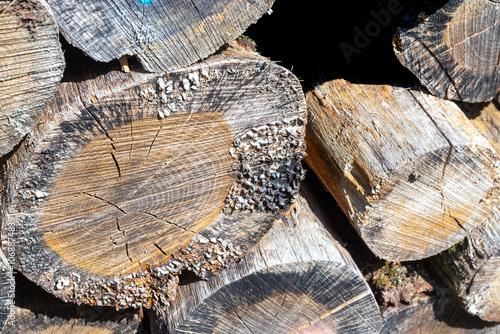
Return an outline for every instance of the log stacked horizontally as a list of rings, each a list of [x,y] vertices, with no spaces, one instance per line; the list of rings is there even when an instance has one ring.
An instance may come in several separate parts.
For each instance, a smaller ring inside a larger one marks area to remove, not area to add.
[[[0,153],[0,157],[12,150],[29,131],[33,128],[40,118],[45,107],[56,92],[58,84],[62,77],[65,64],[59,42],[59,34],[55,20],[45,0],[16,1],[0,0]]]
[[[87,72],[60,85],[58,96],[50,106],[43,123],[36,127],[6,164],[4,193],[8,205],[2,218],[5,235],[16,247],[16,268],[46,290],[67,301],[122,308],[161,305],[174,298],[179,272],[187,269],[204,278],[226,266],[237,258],[268,229],[276,214],[294,202],[304,172],[301,166],[305,147],[305,102],[298,80],[287,70],[247,51],[230,49],[223,53],[191,67],[160,74],[150,74],[131,70],[129,74],[114,71],[101,75]]]
[[[393,261],[417,260],[439,253],[460,241],[481,224],[490,211],[489,205],[482,201],[486,196],[498,196],[491,193],[498,185],[496,179],[498,173],[496,152],[489,142],[482,136],[453,102],[445,101],[416,89],[385,85],[373,85],[352,83],[342,79],[323,82],[307,93],[307,98],[310,114],[307,137],[309,150],[308,163],[335,198],[363,239],[377,256]]]
[[[500,1],[477,0],[395,0],[336,4],[335,11],[322,16],[320,6],[308,11],[298,0],[274,4],[275,0],[120,0],[114,1],[0,0],[0,331],[8,333],[350,333],[496,333],[500,327],[500,42]],[[248,26],[260,20],[265,41],[259,51],[274,61],[257,53]],[[308,40],[276,35],[278,28],[289,26],[298,22]],[[300,20],[290,16],[265,28],[285,6],[299,13]],[[317,54],[326,40],[334,47],[327,57]],[[356,47],[355,57],[341,48],[352,41]],[[305,179],[304,159],[311,170]]]
[[[328,218],[322,212],[313,193],[302,186],[300,197],[289,213],[278,221],[258,244],[250,249],[243,261],[229,268],[209,282],[199,281],[181,286],[179,294],[183,297],[157,313],[157,333],[347,333],[378,333],[381,325],[380,313],[372,293],[348,252],[334,238],[327,222]]]
[[[225,44],[237,38],[248,26],[270,10],[274,0],[246,0],[202,1],[176,0],[166,1],[154,0],[84,1],[48,0],[62,33],[68,42],[78,47],[95,60],[108,62],[126,55],[137,56],[146,70],[158,72],[186,66],[205,58],[214,53]]]

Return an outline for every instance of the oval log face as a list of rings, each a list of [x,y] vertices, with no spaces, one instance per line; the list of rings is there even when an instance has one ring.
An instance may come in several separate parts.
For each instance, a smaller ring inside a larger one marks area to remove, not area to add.
[[[499,59],[500,43],[497,36],[500,32],[500,7],[498,1],[478,0],[451,0],[426,19],[416,19],[413,26],[400,28],[396,34],[395,43],[395,52],[402,64],[415,74],[422,83],[435,95],[444,98],[468,102],[483,102],[498,98],[500,83]]]
[[[234,40],[251,24],[255,22],[269,10],[275,0],[228,0],[206,1],[174,0],[106,0],[102,1],[62,0],[47,0],[53,10],[61,30],[65,38],[95,60],[107,62],[125,55],[137,55],[146,70],[158,72],[162,70],[169,70],[189,65],[214,53],[224,44]]]
[[[16,268],[47,291],[67,301],[122,308],[165,304],[174,297],[180,272],[189,269],[203,279],[218,273],[239,257],[266,232],[280,210],[286,210],[295,200],[304,172],[300,164],[305,154],[305,103],[298,81],[286,70],[262,59],[228,52],[189,68],[158,75],[131,70],[128,74],[114,71],[100,75],[89,73],[84,78],[63,83],[45,118],[30,134],[13,159],[19,162],[7,176],[12,198],[3,226],[5,233],[15,240]]]
[[[310,334],[315,333],[326,334],[341,333],[349,331],[360,333],[376,333],[380,327],[378,309],[373,302],[373,297],[361,277],[346,265],[317,261],[272,266],[263,271],[246,276],[223,287],[207,298],[194,310],[187,315],[182,324],[175,328],[171,333],[295,333]]]
[[[469,313],[477,315],[483,320],[496,322],[500,321],[500,252],[497,252],[487,261],[475,275],[474,277],[466,298],[466,308]]]
[[[186,244],[219,214],[233,181],[228,172],[235,161],[227,151],[231,143],[231,132],[219,113],[201,113],[199,114],[171,116],[163,119],[149,118],[134,121],[95,137],[68,161],[61,159],[56,161],[53,168],[62,170],[47,200],[41,203],[42,216],[40,226],[45,232],[43,237],[48,247],[72,264],[98,274],[120,275],[140,270],[143,262],[155,266],[167,261],[180,245]],[[93,247],[89,248],[88,240],[92,240]]]

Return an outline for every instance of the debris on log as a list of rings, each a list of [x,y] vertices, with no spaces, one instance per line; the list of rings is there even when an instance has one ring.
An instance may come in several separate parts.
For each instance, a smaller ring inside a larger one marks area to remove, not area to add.
[[[156,333],[345,333],[378,333],[381,325],[379,310],[372,292],[349,254],[337,241],[318,203],[311,190],[305,189],[303,183],[298,201],[248,253],[246,257],[209,281],[193,281],[179,286],[179,293],[182,297],[168,307],[157,310]]]
[[[309,111],[309,121],[307,129],[308,155],[307,162],[337,201],[369,248],[378,256],[389,261],[408,261],[429,257],[447,249],[460,241],[480,225],[491,210],[488,204],[483,201],[497,185],[496,178],[498,157],[490,144],[469,121],[455,103],[437,98],[418,89],[386,85],[376,85],[352,83],[342,79],[337,79],[319,84],[306,94]]]
[[[88,70],[60,85],[58,96],[49,107],[44,120],[33,130],[15,153],[6,162],[4,175],[3,248],[7,237],[15,242],[16,252],[15,268],[49,292],[66,301],[119,308],[167,304],[174,297],[179,273],[188,269],[203,278],[218,272],[239,257],[269,229],[277,214],[294,203],[304,172],[301,162],[305,154],[306,106],[300,83],[288,70],[245,50],[231,48],[194,66],[160,74],[139,72],[130,64],[130,72],[113,71],[98,75]]]
[[[500,40],[498,36],[500,32],[500,8],[498,1],[470,0],[449,0],[440,8],[431,13],[422,12],[409,17],[405,25],[400,27],[396,33],[394,40],[394,50],[400,62],[412,72],[430,92],[438,97],[467,102],[484,102],[499,98],[498,93],[500,89]]]
[[[21,0],[17,1],[5,0],[0,0],[0,55],[1,59],[0,72],[0,156],[4,155],[11,151],[35,125],[47,105],[56,93],[58,84],[62,77],[65,64],[59,41],[59,32],[52,14],[45,0]]]
[[[213,54],[225,44],[231,42],[244,32],[249,25],[256,22],[262,15],[269,12],[274,0],[242,0],[194,1],[178,0],[168,1],[146,0],[91,1],[63,0],[48,0],[64,37],[71,44],[82,50],[89,56],[98,61],[108,62],[126,55],[136,55],[146,70],[157,72],[188,66]]]
[[[146,334],[137,310],[118,310],[108,307],[92,307],[85,305],[77,305],[73,303],[66,303],[49,294],[21,275],[17,273],[16,278],[17,289],[15,298],[16,302],[14,319],[5,328],[4,332],[11,334],[50,334],[55,333],[78,334]]]

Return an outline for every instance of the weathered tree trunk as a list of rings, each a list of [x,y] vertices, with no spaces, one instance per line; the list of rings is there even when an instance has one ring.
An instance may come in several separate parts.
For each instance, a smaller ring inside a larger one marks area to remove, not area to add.
[[[15,299],[16,305],[15,309],[14,320],[9,322],[5,328],[4,333],[14,334],[49,334],[53,333],[70,334],[146,334],[137,310],[118,310],[108,307],[93,307],[86,305],[78,305],[61,301],[44,291],[21,275],[16,274],[16,295]]]
[[[500,6],[498,1],[472,0],[450,0],[442,7],[438,9],[433,13],[424,13],[407,20],[407,26],[400,28],[397,32],[394,41],[395,52],[401,63],[414,73],[422,83],[434,94],[439,97],[468,102],[482,102],[497,99],[500,86],[500,40],[498,36],[500,32]]]
[[[495,186],[496,161],[495,152],[486,139],[482,137],[453,102],[442,100],[415,89],[384,85],[357,84],[338,79],[317,85],[306,97],[310,111],[308,127],[308,163],[335,198],[369,248],[378,256],[390,261],[416,260],[434,255],[454,245],[481,224],[491,210],[484,200]]]
[[[14,320],[14,314],[13,314],[15,290],[15,283],[12,272],[12,269],[5,255],[0,250],[0,333],[6,325],[10,320]]]
[[[380,333],[385,334],[435,333],[444,334],[497,334],[500,330],[500,325],[486,322],[465,312],[454,296],[441,289],[435,295],[429,296],[415,301],[410,305],[401,305],[398,307],[390,307],[382,310],[383,323]]]
[[[274,219],[274,214],[294,203],[304,171],[301,166],[305,148],[305,102],[299,81],[287,70],[249,52],[232,49],[194,66],[162,74],[141,73],[132,67],[130,73],[115,71],[63,83],[43,122],[32,132],[16,153],[6,162],[6,209],[3,218],[4,240],[11,230],[17,253],[15,267],[46,290],[65,300],[96,305],[135,307],[166,303],[169,297],[173,297],[180,271],[188,268],[204,279],[238,257],[267,230]],[[218,253],[209,259],[206,254]]]
[[[291,211],[278,220],[261,241],[250,250],[245,258],[209,281],[194,281],[179,287],[182,298],[163,309],[157,310],[156,333],[378,333],[380,326],[380,313],[372,292],[347,251],[332,236],[327,221],[310,190],[305,191],[303,183],[300,197]]]
[[[443,279],[456,293],[468,312],[487,321],[495,321],[500,322],[500,198],[500,177],[498,186],[483,201],[491,207],[491,211],[487,214],[487,220],[461,243],[438,255],[435,260],[435,267]],[[487,106],[461,106],[471,117],[475,117],[470,121],[493,143],[500,154],[500,143],[498,142],[500,130],[500,112],[493,103]],[[495,162],[500,175],[500,159]],[[475,111],[481,112],[478,116]]]
[[[275,0],[236,0],[200,1],[178,0],[167,1],[157,0],[82,1],[72,0],[47,0],[54,12],[62,33],[68,42],[82,50],[95,60],[107,62],[125,55],[137,55],[146,70],[159,72],[189,65],[214,53],[224,44],[236,39],[250,24],[254,23],[269,10]]]
[[[59,35],[57,26],[49,8],[44,0],[18,1],[0,0],[0,156],[10,152],[19,142],[35,125],[47,104],[55,94],[64,70],[64,59],[59,43]]]

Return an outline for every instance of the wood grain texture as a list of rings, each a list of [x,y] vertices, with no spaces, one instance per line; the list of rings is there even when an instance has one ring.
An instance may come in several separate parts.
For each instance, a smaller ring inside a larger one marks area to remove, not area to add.
[[[129,73],[113,71],[100,75],[82,72],[81,77],[61,84],[58,95],[46,113],[46,117],[5,164],[5,209],[3,218],[4,240],[10,227],[16,244],[17,268],[48,291],[67,301],[119,307],[137,307],[168,303],[168,298],[174,298],[178,274],[183,270],[190,270],[203,278],[219,271],[237,258],[269,228],[277,214],[294,202],[304,172],[301,165],[305,149],[305,101],[298,80],[287,70],[255,55],[232,49],[192,67],[161,74],[143,73],[132,67]]]
[[[490,211],[489,206],[483,201],[497,185],[495,179],[498,172],[495,163],[498,159],[494,150],[487,140],[482,137],[453,102],[436,98],[416,88],[405,88],[396,86],[360,84],[338,79],[319,84],[306,95],[310,113],[308,128],[308,163],[337,201],[369,248],[379,257],[392,261],[414,260],[428,257],[443,251],[459,241],[481,224]]]
[[[59,43],[59,33],[56,23],[50,10],[44,0],[19,1],[1,0],[0,6],[0,156],[10,152],[29,131],[34,127],[45,107],[56,92],[58,84],[61,80],[65,64],[63,56]]]
[[[136,55],[146,70],[156,72],[178,68],[192,64],[213,54],[222,46],[238,37],[250,24],[254,23],[269,10],[275,0],[219,0],[215,1],[167,0],[133,0],[105,1],[49,0],[48,2],[53,10],[62,33],[68,42],[84,51],[88,55],[98,61],[107,62],[125,55]]]
[[[462,302],[466,310],[473,315],[477,315],[483,320],[500,322],[500,203],[499,199],[500,185],[482,200],[491,208],[486,217],[486,221],[477,229],[472,232],[463,242],[440,254],[434,260],[434,266],[437,271]],[[499,153],[500,111],[496,103],[490,103],[486,105],[476,105],[458,104],[471,120],[472,124],[489,140]],[[500,160],[497,160],[496,165],[500,170]]]
[[[311,190],[304,189],[304,183],[301,189],[301,195],[289,214],[281,218],[261,240],[248,253],[243,260],[209,281],[196,281],[180,286],[179,294],[183,297],[166,308],[157,310],[156,333],[378,333],[381,324],[378,307],[371,291],[349,254],[336,240],[328,226],[328,221],[319,208]]]
[[[482,102],[497,99],[500,86],[500,42],[498,36],[500,32],[500,5],[499,1],[477,0],[450,0],[443,6],[430,15],[420,15],[420,18],[409,18],[407,24],[399,29],[395,35],[394,44],[395,52],[401,63],[416,75],[423,85],[427,87],[432,94],[444,98],[468,102]]]

